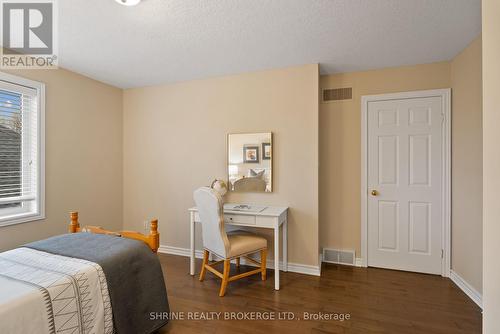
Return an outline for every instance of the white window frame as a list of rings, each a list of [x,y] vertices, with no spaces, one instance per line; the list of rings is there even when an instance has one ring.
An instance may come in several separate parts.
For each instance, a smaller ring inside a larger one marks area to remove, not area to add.
[[[45,219],[45,84],[18,76],[0,72],[0,80],[11,84],[23,86],[36,90],[37,96],[38,127],[37,138],[38,146],[37,148],[39,153],[38,160],[37,176],[38,180],[38,187],[36,195],[37,200],[36,210],[28,212],[17,212],[10,215],[0,216],[0,228],[6,226],[17,224],[30,222]]]

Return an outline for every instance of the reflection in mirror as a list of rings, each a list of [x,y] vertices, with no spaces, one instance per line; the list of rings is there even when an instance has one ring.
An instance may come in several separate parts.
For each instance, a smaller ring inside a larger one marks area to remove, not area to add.
[[[243,192],[272,192],[272,133],[247,133],[243,134],[228,134],[228,183],[230,191]]]

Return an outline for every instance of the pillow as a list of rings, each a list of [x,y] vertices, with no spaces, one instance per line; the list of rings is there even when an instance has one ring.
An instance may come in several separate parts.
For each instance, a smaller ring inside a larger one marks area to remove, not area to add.
[[[253,170],[255,169],[250,169],[248,175],[250,177],[255,177],[262,178],[265,172],[265,169],[263,169],[259,171]]]

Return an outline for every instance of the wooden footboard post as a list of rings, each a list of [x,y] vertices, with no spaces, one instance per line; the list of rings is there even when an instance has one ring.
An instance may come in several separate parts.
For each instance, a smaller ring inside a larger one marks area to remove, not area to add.
[[[149,244],[154,253],[158,252],[159,245],[159,241],[158,224],[158,220],[154,220],[150,222]]]
[[[80,226],[78,220],[78,212],[71,212],[70,214],[71,222],[69,226],[69,233],[76,233],[80,231]]]

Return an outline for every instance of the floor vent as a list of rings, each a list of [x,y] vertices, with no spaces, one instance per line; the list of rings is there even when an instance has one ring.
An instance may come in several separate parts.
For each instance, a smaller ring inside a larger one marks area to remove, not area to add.
[[[334,89],[323,89],[322,100],[323,103],[346,100],[352,100],[352,88],[336,88]]]
[[[334,263],[338,264],[351,265],[355,265],[355,251],[351,250],[340,250],[324,248],[323,251],[323,262]]]

